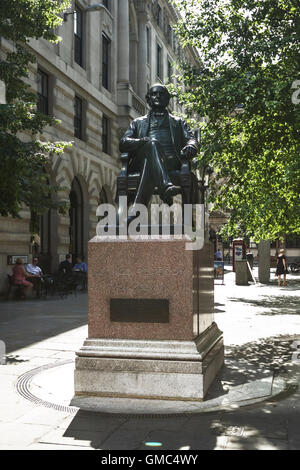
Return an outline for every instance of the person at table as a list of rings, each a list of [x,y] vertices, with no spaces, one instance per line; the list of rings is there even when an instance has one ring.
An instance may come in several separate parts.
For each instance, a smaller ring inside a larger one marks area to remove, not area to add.
[[[37,293],[37,297],[39,298],[40,297],[41,285],[41,278],[43,274],[42,270],[41,269],[37,264],[38,264],[38,258],[34,257],[32,261],[32,264],[27,264],[26,269],[26,271],[31,282],[32,282]]]
[[[82,272],[87,273],[87,265],[80,256],[76,258],[76,263],[73,268],[73,271]]]
[[[33,284],[29,281],[27,279],[29,276],[25,269],[23,265],[23,261],[21,258],[17,258],[16,263],[16,264],[13,269],[13,284],[16,285],[21,285],[25,286],[24,292],[24,296],[21,297],[22,300],[24,300],[26,293],[33,288]]]
[[[72,263],[71,256],[72,255],[68,254],[66,255],[66,259],[59,264],[59,273],[68,274],[72,271]]]
[[[76,259],[76,263],[73,268],[73,271],[81,274],[81,291],[85,291],[87,287],[87,266],[86,264],[81,257],[77,257]]]

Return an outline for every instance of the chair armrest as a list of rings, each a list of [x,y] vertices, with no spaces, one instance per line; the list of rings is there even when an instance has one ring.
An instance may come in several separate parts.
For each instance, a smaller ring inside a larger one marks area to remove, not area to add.
[[[191,172],[191,168],[190,161],[185,158],[182,155],[181,158],[181,165],[180,174],[189,174]]]

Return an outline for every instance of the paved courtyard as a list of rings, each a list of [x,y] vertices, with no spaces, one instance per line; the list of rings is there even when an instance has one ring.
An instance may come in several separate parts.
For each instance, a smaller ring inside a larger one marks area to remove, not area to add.
[[[67,377],[71,377],[75,350],[79,348],[87,336],[87,295],[70,296],[66,299],[30,300],[23,302],[0,302],[0,338],[7,343],[7,364],[0,366],[0,449],[71,449],[129,450],[134,449],[184,449],[188,450],[217,449],[300,449],[300,382],[299,365],[292,359],[296,341],[300,339],[300,275],[289,276],[287,288],[278,288],[273,273],[271,283],[267,286],[253,284],[247,287],[235,286],[233,273],[228,271],[225,276],[225,285],[216,284],[215,295],[215,319],[224,334],[226,349],[225,365],[208,398],[212,398],[231,390],[235,386],[245,382],[250,383],[271,373],[285,382],[284,391],[275,397],[259,403],[241,407],[234,407],[204,413],[154,416],[122,414],[110,415],[71,409],[64,400],[72,393],[72,382]],[[48,402],[58,403],[56,407],[47,406]]]

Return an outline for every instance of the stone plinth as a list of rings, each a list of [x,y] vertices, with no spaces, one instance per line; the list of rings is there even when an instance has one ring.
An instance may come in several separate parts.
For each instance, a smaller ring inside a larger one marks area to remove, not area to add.
[[[258,245],[258,270],[259,282],[263,284],[268,284],[270,280],[270,241],[268,240],[261,240]]]
[[[247,260],[237,260],[235,263],[236,283],[237,284],[235,285],[248,286],[248,269]]]
[[[213,321],[213,248],[208,241],[200,251],[185,250],[187,239],[183,235],[180,239],[159,237],[155,240],[144,237],[134,240],[104,239],[96,236],[89,244],[89,337],[77,354],[75,377],[75,398],[72,403],[80,407],[80,397],[97,396],[198,400],[202,399],[223,363],[223,347],[222,334]]]

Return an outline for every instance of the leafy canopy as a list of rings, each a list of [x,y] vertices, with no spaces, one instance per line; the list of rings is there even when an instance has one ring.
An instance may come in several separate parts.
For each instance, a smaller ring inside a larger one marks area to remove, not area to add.
[[[61,206],[52,196],[59,190],[58,186],[49,185],[46,171],[51,155],[62,153],[65,147],[70,144],[63,142],[42,142],[37,139],[37,134],[42,133],[44,126],[59,123],[55,119],[37,112],[36,108],[37,96],[24,81],[28,76],[28,65],[36,60],[29,47],[29,41],[33,38],[38,39],[42,38],[55,43],[61,39],[56,35],[55,29],[62,21],[60,15],[69,5],[69,0],[0,0],[0,37],[11,42],[14,46],[12,52],[0,55],[0,80],[6,84],[6,104],[0,105],[0,215],[6,215],[18,216],[21,207],[24,203],[37,213],[42,213],[48,208]]]
[[[274,239],[285,234],[300,234],[300,106],[291,96],[298,91],[291,88],[295,81],[300,78],[300,5],[298,0],[175,0],[176,5],[181,11],[183,18],[177,25],[177,32],[183,45],[190,45],[198,48],[201,66],[196,69],[181,63],[180,85],[176,91],[178,98],[186,106],[189,113],[207,117],[202,127],[201,150],[199,165],[210,163],[216,170],[210,196],[216,209],[232,211],[225,231],[230,235],[235,236],[241,233],[257,239]]]

